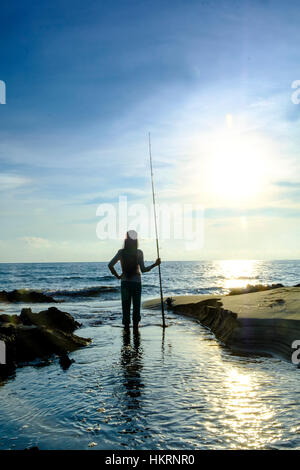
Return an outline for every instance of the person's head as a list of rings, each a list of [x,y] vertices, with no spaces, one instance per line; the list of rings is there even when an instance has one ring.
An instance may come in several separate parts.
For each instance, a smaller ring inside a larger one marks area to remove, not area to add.
[[[124,241],[124,249],[127,250],[132,251],[137,250],[138,244],[138,238],[137,240],[138,235],[136,231],[134,230],[130,230],[126,233],[126,237]]]
[[[134,230],[129,230],[126,235],[124,242],[124,247],[122,259],[123,259],[123,270],[126,274],[130,276],[136,273],[138,268],[137,257],[137,245],[138,247],[137,232]]]

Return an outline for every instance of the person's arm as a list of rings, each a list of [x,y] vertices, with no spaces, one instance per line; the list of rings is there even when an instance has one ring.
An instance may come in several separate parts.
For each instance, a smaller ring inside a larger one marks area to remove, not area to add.
[[[161,264],[161,261],[158,257],[154,264],[151,265],[147,267],[144,264],[144,260],[143,253],[144,252],[140,251],[139,256],[139,262],[140,268],[142,273],[147,272],[148,272],[160,264]]]
[[[119,250],[116,255],[112,258],[113,259],[109,262],[108,267],[111,272],[117,279],[121,279],[121,277],[117,272],[114,267],[116,263],[120,260],[120,250]]]

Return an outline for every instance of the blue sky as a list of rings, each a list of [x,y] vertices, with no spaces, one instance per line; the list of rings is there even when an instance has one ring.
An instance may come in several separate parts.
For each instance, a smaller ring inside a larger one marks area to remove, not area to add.
[[[187,252],[180,241],[162,242],[162,256],[166,259],[299,258],[300,172],[299,142],[300,106],[291,102],[291,83],[299,78],[300,9],[296,1],[161,1],[45,1],[1,2],[0,80],[6,81],[7,105],[0,105],[0,208],[1,214],[0,261],[98,261],[110,259],[120,241],[99,241],[96,236],[96,208],[103,202],[116,203],[120,194],[127,195],[130,201],[152,204],[148,161],[147,134],[151,130],[158,201],[200,204],[204,210],[204,243]],[[151,239],[142,241],[147,259],[155,258],[155,245]],[[225,121],[228,115],[232,116],[234,133],[229,136]]]

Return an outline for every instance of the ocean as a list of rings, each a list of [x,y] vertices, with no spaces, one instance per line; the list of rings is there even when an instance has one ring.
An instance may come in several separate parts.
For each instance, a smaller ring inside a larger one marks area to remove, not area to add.
[[[118,280],[111,276],[106,263],[29,263],[19,264],[1,263],[0,268],[0,290],[27,289],[38,290],[49,294],[62,302],[55,307],[72,314],[83,325],[76,333],[81,336],[92,338],[92,345],[69,354],[75,362],[64,371],[56,358],[36,362],[17,369],[14,375],[0,385],[0,449],[22,449],[33,446],[43,449],[264,449],[300,448],[300,427],[298,418],[300,413],[299,371],[293,365],[278,358],[236,355],[219,343],[211,332],[194,320],[167,312],[168,329],[162,330],[159,310],[142,309],[142,319],[139,335],[124,335],[121,322],[120,285]],[[280,283],[290,286],[300,283],[300,261],[267,261],[238,260],[226,261],[162,262],[162,275],[164,294],[169,296],[191,294],[226,294],[231,287],[241,287],[250,284],[265,284]],[[143,275],[143,300],[159,296],[158,276],[156,269]],[[0,310],[10,313],[20,313],[25,304],[2,304]],[[47,308],[47,304],[31,304],[32,311],[38,312]]]

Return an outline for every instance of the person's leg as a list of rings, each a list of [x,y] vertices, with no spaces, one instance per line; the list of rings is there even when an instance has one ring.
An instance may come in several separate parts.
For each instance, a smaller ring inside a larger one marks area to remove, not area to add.
[[[128,282],[124,281],[121,281],[121,291],[122,309],[123,319],[122,317],[122,322],[125,327],[129,327],[130,321],[130,317],[131,297],[131,290],[128,285]]]
[[[137,327],[139,322],[141,319],[140,313],[141,299],[141,283],[139,282],[134,282],[132,288],[133,309],[133,327]]]

